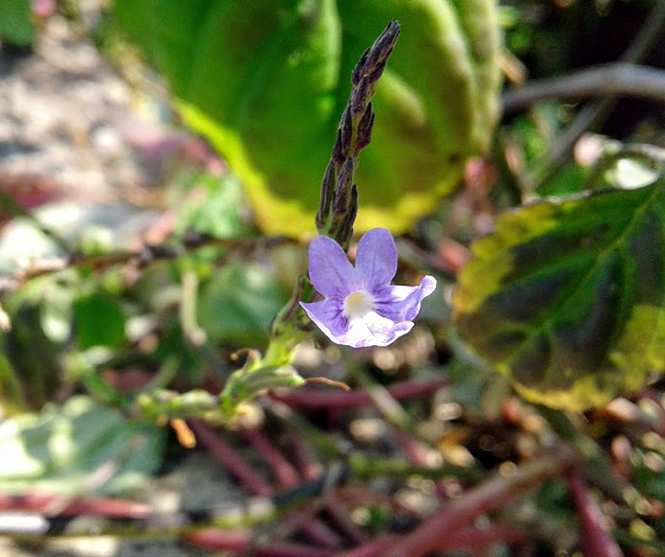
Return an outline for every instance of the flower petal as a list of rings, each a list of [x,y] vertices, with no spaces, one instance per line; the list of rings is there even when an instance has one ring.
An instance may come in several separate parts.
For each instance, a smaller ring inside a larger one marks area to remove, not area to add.
[[[388,285],[394,277],[397,270],[398,256],[396,246],[392,234],[385,228],[374,228],[364,234],[358,245],[356,260],[356,268],[365,287],[369,290]]]
[[[348,329],[348,321],[342,314],[342,307],[337,300],[331,299],[327,299],[319,302],[309,303],[300,302],[300,304],[310,318],[329,339],[336,343],[340,343],[339,339],[340,335],[344,335]]]
[[[430,276],[425,276],[418,287],[396,286],[388,286],[374,292],[375,300],[375,309],[377,313],[386,318],[395,322],[412,321],[417,315],[420,310],[421,303],[423,299],[431,294],[436,289],[436,279]]]
[[[337,303],[328,300],[312,303],[300,303],[310,318],[330,340],[337,344],[346,345],[356,348],[372,346],[387,346],[410,331],[413,326],[412,322],[395,323],[379,315],[375,312],[371,312],[361,318],[349,320],[343,316]]]
[[[348,329],[346,333],[338,337],[340,343],[356,348],[372,346],[386,346],[392,343],[400,337],[408,333],[412,328],[414,324],[408,321],[397,323],[383,317],[375,312],[370,312],[363,317],[350,321]]]
[[[347,257],[343,249],[332,239],[326,236],[318,236],[309,245],[309,276],[316,290],[325,297],[338,296],[346,296],[353,290],[356,284],[356,272]]]

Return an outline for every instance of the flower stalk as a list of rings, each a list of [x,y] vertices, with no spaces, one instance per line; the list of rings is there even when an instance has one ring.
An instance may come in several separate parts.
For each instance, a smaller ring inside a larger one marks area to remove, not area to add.
[[[248,357],[244,365],[229,377],[222,392],[217,396],[199,392],[189,398],[174,392],[162,392],[143,395],[138,405],[140,413],[155,418],[210,418],[232,420],[241,405],[268,390],[286,386],[300,386],[306,382],[291,365],[295,347],[311,334],[312,325],[300,304],[314,299],[315,291],[307,274],[302,274],[298,279],[291,298],[274,319],[270,329],[270,342],[264,355],[255,350],[248,351]],[[320,204],[316,217],[316,225],[320,234],[335,243],[349,266],[344,253],[349,247],[358,210],[358,193],[354,178],[360,153],[371,141],[374,118],[371,101],[400,32],[400,25],[393,20],[374,43],[361,57],[352,74],[352,92],[341,118],[331,156],[322,181]],[[413,325],[409,322],[422,297],[427,294],[423,293],[406,300],[400,300],[399,330],[393,331],[394,327],[381,337],[383,345],[404,333]],[[361,345],[355,341],[350,341],[346,344]],[[314,304],[309,304],[310,314]]]
[[[360,152],[370,143],[374,118],[371,102],[382,74],[399,35],[400,27],[396,21],[392,21],[371,47],[363,53],[352,74],[352,92],[341,118],[331,156],[322,180],[320,203],[315,220],[319,233],[334,239],[344,250],[348,249],[358,209],[358,192],[354,180]],[[300,302],[310,302],[315,292],[307,275],[303,274],[299,278],[292,297],[275,319],[271,327],[271,341],[262,363],[278,367],[290,363],[292,351],[296,344],[305,338],[309,325],[300,308]]]

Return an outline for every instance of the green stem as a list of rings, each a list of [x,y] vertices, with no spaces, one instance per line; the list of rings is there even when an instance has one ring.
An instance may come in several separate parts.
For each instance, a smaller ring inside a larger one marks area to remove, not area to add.
[[[443,464],[433,468],[416,466],[403,459],[393,458],[370,458],[360,452],[354,452],[349,457],[348,461],[352,476],[361,479],[371,479],[382,476],[407,478],[413,476],[418,476],[429,479],[438,480],[447,477],[451,477],[475,483],[481,481],[484,477],[484,473],[477,468],[466,467]]]
[[[131,400],[125,395],[114,388],[101,378],[97,368],[90,363],[83,354],[76,352],[71,352],[68,357],[68,366],[75,376],[80,379],[86,389],[92,396],[105,403],[122,409],[127,408],[131,405]]]

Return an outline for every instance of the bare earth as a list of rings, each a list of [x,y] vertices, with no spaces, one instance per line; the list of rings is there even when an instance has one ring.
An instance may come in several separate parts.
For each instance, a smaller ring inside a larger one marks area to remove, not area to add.
[[[121,219],[125,224],[131,209],[119,210],[114,204],[114,193],[119,188],[138,181],[141,175],[123,138],[123,132],[140,121],[131,108],[135,101],[128,86],[101,57],[95,47],[79,37],[68,22],[52,16],[32,53],[0,48],[0,187],[28,187],[36,181],[47,189],[62,191],[69,200],[59,208],[59,219],[70,218],[74,224],[85,218]],[[175,470],[150,482],[141,493],[132,496],[149,503],[158,511],[167,515],[178,510],[207,509],[218,503],[243,500],[244,492],[205,454],[193,451]],[[182,557],[204,555],[210,553],[183,547],[171,539],[128,540],[99,536],[56,540],[42,545],[17,544],[0,536],[0,555],[7,557]],[[79,210],[87,206],[85,215]]]

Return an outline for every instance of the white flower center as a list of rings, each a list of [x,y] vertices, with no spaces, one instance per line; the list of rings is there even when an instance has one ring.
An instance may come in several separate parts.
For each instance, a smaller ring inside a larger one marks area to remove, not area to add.
[[[361,317],[374,310],[374,300],[370,293],[364,290],[359,290],[353,292],[346,297],[344,301],[343,314],[346,318],[352,320]]]

